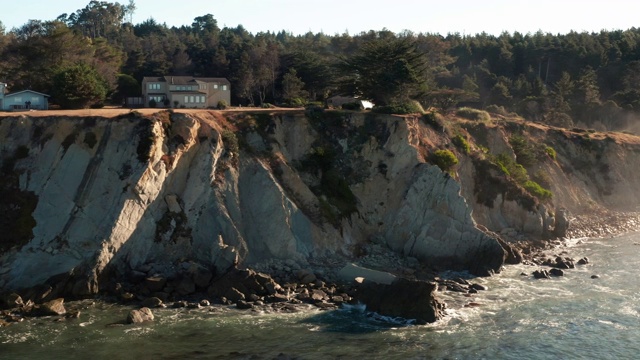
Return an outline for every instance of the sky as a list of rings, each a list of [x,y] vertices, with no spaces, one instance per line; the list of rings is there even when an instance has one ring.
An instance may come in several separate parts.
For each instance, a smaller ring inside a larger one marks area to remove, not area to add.
[[[457,33],[471,35],[482,32],[497,35],[503,32],[535,33],[540,30],[546,33],[563,34],[572,30],[577,31],[598,32],[602,30],[624,30],[634,27],[640,27],[640,1],[626,0],[541,0],[534,1],[496,0],[326,0],[319,1],[292,0],[135,0],[137,9],[133,16],[134,25],[153,17],[158,22],[173,26],[190,25],[195,17],[212,14],[220,27],[235,27],[240,24],[251,33],[287,31],[294,34],[315,33],[322,32],[329,35],[347,33],[354,35],[364,31],[387,29],[397,33],[406,30],[418,33]],[[52,20],[64,13],[72,13],[88,5],[90,0],[30,0],[28,7],[16,5],[16,0],[0,0],[0,19],[7,31],[25,24],[29,19]],[[122,4],[128,4],[129,0],[118,0]]]

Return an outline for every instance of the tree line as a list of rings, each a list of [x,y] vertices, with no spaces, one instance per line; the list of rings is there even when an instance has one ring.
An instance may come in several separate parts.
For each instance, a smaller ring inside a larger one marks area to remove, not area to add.
[[[587,124],[615,128],[626,127],[640,107],[640,29],[560,34],[538,33],[504,33],[497,36],[484,33],[474,35],[414,33],[409,31],[396,33],[386,30],[363,32],[355,35],[314,33],[295,35],[285,31],[250,33],[242,26],[220,28],[212,14],[196,17],[190,25],[170,27],[151,18],[137,24],[130,22],[137,6],[130,0],[127,5],[102,1],[92,1],[84,8],[49,21],[31,20],[20,27],[9,31],[0,25],[0,81],[8,83],[12,90],[29,89],[51,94],[53,102],[68,108],[121,104],[124,97],[140,95],[140,82],[144,76],[183,75],[227,78],[232,83],[232,104],[263,106],[267,104],[302,105],[312,102],[322,102],[334,94],[357,95],[372,100],[379,107],[417,103],[424,107],[447,109],[461,104],[506,113],[515,112],[528,119],[569,127],[578,120]]]

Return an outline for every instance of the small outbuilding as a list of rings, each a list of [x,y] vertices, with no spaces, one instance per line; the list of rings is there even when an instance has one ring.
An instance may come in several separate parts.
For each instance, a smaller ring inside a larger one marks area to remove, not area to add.
[[[0,82],[0,110],[4,111],[25,110],[33,109],[36,110],[48,110],[48,98],[51,96],[31,90],[25,90],[13,93],[6,94],[6,84]]]

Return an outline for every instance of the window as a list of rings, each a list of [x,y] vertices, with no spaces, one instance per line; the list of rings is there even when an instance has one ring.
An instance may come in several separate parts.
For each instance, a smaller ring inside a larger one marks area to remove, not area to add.
[[[191,103],[195,103],[195,101],[194,96],[190,96],[190,101]]]
[[[225,91],[227,90],[227,85],[222,85],[222,90]]]
[[[22,97],[14,97],[14,103],[21,103],[22,101]]]
[[[205,103],[205,96],[201,96],[201,102],[204,103]]]
[[[31,97],[31,104],[38,104],[39,102],[39,100],[40,98],[36,96],[37,97]]]
[[[189,96],[185,96],[184,98],[184,102],[185,104],[189,102]]]
[[[160,90],[160,84],[158,83],[149,83],[148,85],[148,89],[151,90]]]
[[[213,85],[214,89],[218,89],[218,84],[215,84]]]
[[[196,96],[195,98],[195,102],[198,103],[200,103],[200,96]]]
[[[205,84],[200,84],[199,87],[200,90],[205,90],[207,89],[207,85]]]
[[[149,101],[155,101],[157,103],[162,103],[164,101],[164,97],[162,96],[149,96]]]

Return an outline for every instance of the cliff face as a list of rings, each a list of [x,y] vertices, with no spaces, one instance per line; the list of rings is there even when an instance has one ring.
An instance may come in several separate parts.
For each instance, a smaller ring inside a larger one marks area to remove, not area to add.
[[[204,112],[186,114],[162,112],[146,119],[134,114],[119,118],[12,117],[0,120],[2,174],[0,207],[5,215],[0,236],[0,289],[23,288],[43,283],[52,276],[63,274],[73,280],[67,285],[76,296],[97,293],[104,278],[137,273],[170,275],[179,272],[178,265],[188,259],[221,272],[236,264],[249,266],[273,259],[292,259],[301,264],[320,258],[350,259],[363,244],[375,243],[434,266],[468,270],[480,274],[499,270],[506,256],[497,239],[477,229],[476,221],[495,231],[510,227],[522,234],[540,234],[553,228],[552,208],[560,204],[570,209],[599,204],[632,206],[637,200],[624,195],[640,187],[631,170],[636,167],[634,138],[591,139],[597,146],[584,150],[581,143],[571,141],[571,133],[546,129],[530,131],[533,137],[553,139],[559,159],[542,164],[553,180],[554,200],[546,205],[506,199],[508,192],[495,195],[490,206],[478,201],[478,167],[471,156],[460,155],[457,180],[425,161],[430,150],[450,143],[449,135],[424,123],[422,118],[347,113],[228,113]],[[488,140],[508,150],[505,134],[499,128],[486,130]],[[586,161],[567,171],[576,158]]]

